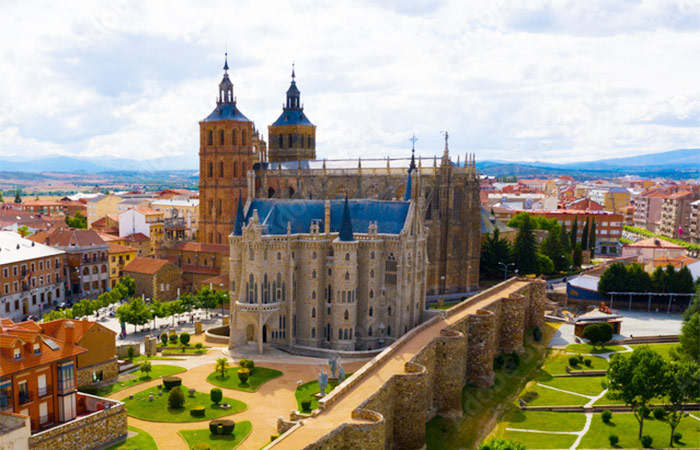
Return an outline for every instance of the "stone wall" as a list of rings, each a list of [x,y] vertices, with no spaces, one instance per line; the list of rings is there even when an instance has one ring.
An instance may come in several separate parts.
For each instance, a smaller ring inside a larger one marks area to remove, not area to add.
[[[517,280],[511,280],[487,291],[483,295],[494,295],[495,299],[483,308],[443,328],[438,336],[427,344],[406,364],[403,372],[390,378],[354,411],[353,416],[361,413],[368,423],[344,424],[304,449],[370,449],[375,450],[425,449],[425,423],[436,415],[455,417],[462,415],[462,389],[466,382],[487,388],[494,382],[493,359],[499,351],[522,351],[526,327],[544,325],[545,283],[536,279],[507,297],[498,297],[497,293]],[[328,408],[343,395],[347,387],[358,384],[371,373],[372,367],[393,356],[400,345],[429,325],[422,324],[360,369],[342,385],[337,388],[318,405],[323,409]],[[466,302],[484,299],[480,294]],[[446,311],[445,316],[453,316],[454,312]],[[441,317],[431,319],[432,325]],[[303,426],[293,432],[303,432]],[[463,303],[456,308],[467,308]]]
[[[117,403],[109,409],[102,410],[67,423],[33,435],[29,439],[29,449],[34,450],[62,450],[91,449],[122,438],[126,438],[127,432],[127,413],[123,403]]]
[[[116,379],[119,373],[117,359],[115,357],[109,361],[86,367],[79,368],[77,371],[77,386],[93,385],[93,380],[92,376],[93,372],[97,372],[102,371],[102,381],[106,381]]]

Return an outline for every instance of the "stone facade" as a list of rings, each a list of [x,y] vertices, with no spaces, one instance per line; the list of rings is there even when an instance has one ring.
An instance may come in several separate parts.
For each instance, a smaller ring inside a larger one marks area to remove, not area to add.
[[[95,364],[91,366],[77,368],[77,386],[86,386],[94,383],[92,374],[101,372],[102,377],[100,381],[104,381],[113,380],[117,378],[119,374],[118,365],[116,357],[113,357],[111,360]]]
[[[482,293],[447,311],[444,316],[437,316],[422,325],[357,371],[345,384],[340,386],[319,402],[320,409],[329,408],[343,393],[344,388],[361,383],[364,378],[372,376],[372,366],[378,366],[393,356],[403,341],[442,321],[448,325],[405,364],[404,371],[391,377],[352,413],[363,413],[364,423],[342,425],[303,449],[343,449],[356,448],[377,450],[394,449],[425,449],[425,423],[437,415],[454,417],[462,414],[462,387],[468,383],[486,387],[494,383],[493,356],[502,351],[522,351],[525,330],[544,324],[545,282],[540,280],[512,279]],[[458,316],[460,311],[489,296],[495,299],[473,314]],[[524,285],[504,297],[498,293],[506,290],[516,282]],[[304,425],[290,432],[303,433]],[[281,444],[285,441],[282,435],[276,442]],[[450,317],[458,317],[452,322]],[[275,448],[274,442],[269,448]]]
[[[229,237],[231,248],[231,307],[231,348],[255,341],[261,352],[263,342],[291,348],[297,346],[348,351],[377,349],[386,346],[420,323],[425,295],[426,237],[418,202],[383,202],[365,199],[352,204],[357,211],[383,212],[392,217],[357,217],[366,229],[358,230],[349,241],[341,240],[337,231],[331,229],[331,224],[341,220],[335,215],[331,218],[331,208],[339,214],[342,201],[316,201],[314,210],[323,214],[323,228],[314,218],[307,224],[299,224],[310,231],[279,234],[270,233],[269,225],[260,221],[257,208],[269,211],[267,203],[276,204],[271,208],[289,208],[290,214],[305,210],[311,202],[294,200],[278,201],[259,200],[248,204],[246,215],[251,217],[239,235]],[[395,229],[397,221],[400,231],[389,233],[380,232],[388,220]],[[419,186],[419,176],[414,173],[415,186]]]
[[[105,444],[117,441],[121,438],[125,439],[127,435],[127,412],[123,403],[118,402],[108,409],[104,409],[42,432],[32,435],[29,439],[29,450],[68,450],[97,448]],[[83,394],[84,397],[101,400],[100,398]]]

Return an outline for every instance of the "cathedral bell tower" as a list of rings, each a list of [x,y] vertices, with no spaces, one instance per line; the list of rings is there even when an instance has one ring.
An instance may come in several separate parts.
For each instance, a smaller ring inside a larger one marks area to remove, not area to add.
[[[253,162],[257,161],[255,149],[261,144],[256,139],[255,125],[238,110],[231,80],[228,73],[227,54],[223,68],[224,74],[219,86],[219,91],[215,109],[200,123],[200,173],[199,190],[200,196],[198,241],[208,243],[227,244],[227,236],[233,232],[236,216],[236,199],[240,197],[247,198],[247,188],[246,173],[252,169]]]
[[[283,112],[275,122],[268,127],[269,147],[268,153],[270,162],[278,162],[304,160],[312,160],[316,158],[315,147],[315,134],[316,126],[309,121],[304,112],[300,99],[300,92],[296,85],[294,67],[292,73],[292,80],[289,88],[286,93],[286,103],[283,107]]]

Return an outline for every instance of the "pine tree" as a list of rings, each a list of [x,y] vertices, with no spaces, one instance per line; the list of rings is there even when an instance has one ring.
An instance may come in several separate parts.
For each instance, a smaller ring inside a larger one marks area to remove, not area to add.
[[[590,221],[587,217],[587,219],[582,232],[581,242],[581,246],[583,251],[588,250],[588,242],[590,223],[589,224]]]
[[[566,229],[565,225],[562,225],[560,229],[560,237],[562,256],[566,262],[565,269],[568,270],[573,263],[572,256],[572,249],[569,238],[569,234]]]
[[[533,232],[533,226],[531,218],[528,214],[523,219],[514,244],[513,251],[516,266],[522,275],[538,273],[538,265],[536,255],[536,244]]]
[[[582,263],[582,252],[581,243],[576,243],[574,248],[573,255],[573,266],[577,268],[581,267]]]
[[[575,248],[577,242],[578,224],[577,219],[577,215],[574,219],[570,235],[570,246],[571,248]]]
[[[507,239],[500,237],[499,229],[494,229],[493,233],[488,235],[481,248],[481,258],[480,269],[483,274],[495,277],[500,277],[503,271],[502,267],[499,263],[508,264],[511,260],[511,246]]]
[[[590,254],[592,260],[595,256],[596,238],[596,224],[595,220],[591,220],[591,226],[589,236],[588,243],[590,250]]]
[[[14,203],[22,203],[22,200],[20,194],[20,190],[18,189],[15,196]]]
[[[540,247],[540,252],[552,261],[554,271],[561,271],[568,268],[568,262],[564,255],[564,253],[561,242],[561,229],[557,224],[552,230],[548,232],[547,238],[543,241]]]

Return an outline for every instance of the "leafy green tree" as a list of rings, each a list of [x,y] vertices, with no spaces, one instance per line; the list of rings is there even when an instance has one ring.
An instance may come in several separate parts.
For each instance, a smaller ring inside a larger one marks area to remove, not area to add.
[[[147,324],[151,319],[151,313],[149,308],[141,297],[133,297],[128,303],[121,306],[116,310],[116,314],[120,321],[126,323],[134,325],[136,332],[137,326]]]
[[[167,308],[167,315],[171,315],[173,320],[173,327],[174,325],[176,316],[185,312],[186,312],[185,306],[181,300],[174,300],[166,304]]]
[[[537,274],[550,274],[554,272],[555,268],[554,264],[548,256],[538,252],[536,253],[537,265]]]
[[[210,391],[210,399],[213,403],[218,405],[221,401],[223,397],[222,389],[218,388],[212,388]]]
[[[65,217],[65,221],[68,226],[72,228],[87,229],[87,218],[78,211],[77,211],[73,217],[67,216]]]
[[[590,218],[587,218],[584,227],[582,231],[581,242],[583,252],[584,251],[588,250],[588,242],[589,234],[590,222]]]
[[[22,199],[20,193],[21,195],[21,190],[17,189],[15,193],[14,203],[18,203],[16,204],[22,203]]]
[[[602,274],[598,283],[598,292],[603,296],[607,296],[609,292],[626,292],[628,283],[628,273],[623,263],[619,262],[614,262]]]
[[[542,243],[539,250],[542,254],[547,256],[553,262],[553,271],[557,271],[559,272],[568,269],[569,265],[569,261],[565,256],[561,240],[562,228],[557,224],[553,229],[549,231],[546,238]]]
[[[183,312],[187,312],[191,314],[192,310],[198,308],[198,297],[190,293],[186,293],[181,296],[179,301],[183,308]]]
[[[652,285],[650,275],[645,271],[641,265],[637,263],[626,265],[627,277],[627,290],[631,292],[647,292],[651,291]]]
[[[511,246],[507,239],[500,237],[500,233],[498,229],[494,229],[492,233],[488,235],[481,248],[481,256],[480,269],[482,273],[487,274],[495,278],[500,276],[503,271],[502,267],[499,263],[507,264],[511,262]]]
[[[54,320],[63,319],[65,318],[70,319],[74,318],[73,312],[71,308],[65,308],[67,309],[49,311],[48,313],[44,314],[42,318],[42,322],[48,322]]]
[[[142,363],[139,370],[146,376],[149,377],[149,374],[152,370],[152,366],[150,361],[146,361]]]
[[[498,438],[491,438],[479,444],[478,450],[526,450],[526,446],[523,444],[517,441]]]
[[[687,414],[683,411],[683,405],[688,403],[697,402],[700,397],[700,369],[697,362],[686,361],[668,364],[664,374],[663,393],[666,397],[670,407],[665,419],[671,428],[669,446],[673,447],[674,435],[676,428]]]
[[[574,247],[572,262],[574,267],[579,268],[581,267],[582,263],[582,252],[581,243],[577,242]]]
[[[613,354],[606,375],[605,387],[609,389],[608,396],[614,400],[621,400],[633,410],[635,417],[639,424],[639,430],[638,439],[642,437],[645,412],[649,410],[649,401],[662,392],[665,376],[665,363],[662,357],[647,346],[641,346],[635,348],[631,355],[621,354]]]
[[[533,232],[532,223],[529,214],[524,217],[517,235],[513,249],[514,260],[520,274],[524,275],[537,273],[538,269],[538,265],[536,253],[537,248]]]
[[[150,303],[150,311],[153,321],[153,328],[156,329],[156,318],[166,318],[169,314],[169,310],[168,305],[159,300],[157,300]]]
[[[180,409],[184,407],[185,402],[185,398],[181,386],[174,386],[171,390],[168,396],[168,405],[169,409]]]
[[[208,287],[204,285],[197,294],[199,298],[199,303],[201,307],[207,310],[208,317],[210,317],[211,313],[210,309],[216,308],[218,305],[219,296],[212,290]]]
[[[560,228],[560,241],[563,255],[567,258],[568,264],[567,268],[572,265],[572,246],[570,242],[569,235],[564,224]]]
[[[687,266],[683,266],[676,272],[674,282],[674,293],[691,293],[695,291],[692,273],[690,271]]]
[[[218,358],[216,361],[215,369],[216,371],[220,371],[221,373],[222,378],[225,377],[225,371],[228,367],[229,366],[228,359],[223,357],[222,358]]]
[[[651,276],[652,288],[653,292],[663,293],[668,291],[666,290],[668,283],[667,279],[668,277],[666,272],[663,267],[659,266],[654,270]]]
[[[26,237],[31,234],[30,230],[29,229],[26,225],[21,225],[23,226],[19,226],[17,229],[18,234],[23,237]]]
[[[131,277],[127,275],[128,276],[124,276],[119,284],[126,287],[127,289],[127,296],[133,296],[135,293],[136,288],[135,284],[135,280]]]
[[[592,260],[595,256],[596,238],[596,222],[594,218],[591,222],[590,232],[589,235],[588,242],[590,250],[590,256]]]
[[[575,248],[577,242],[578,224],[577,217],[575,217],[573,223],[570,235],[570,239],[571,247]]]
[[[688,320],[684,322],[681,329],[681,333],[679,337],[680,345],[677,350],[677,352],[681,358],[693,361],[696,363],[700,364],[700,313],[696,312],[689,316]]]
[[[589,341],[593,347],[601,346],[608,342],[612,339],[614,333],[613,327],[608,323],[596,323],[586,326],[583,332],[583,337]]]
[[[690,319],[692,315],[696,313],[700,313],[700,286],[696,288],[696,294],[693,298],[689,306],[683,313],[683,319],[685,323]]]

